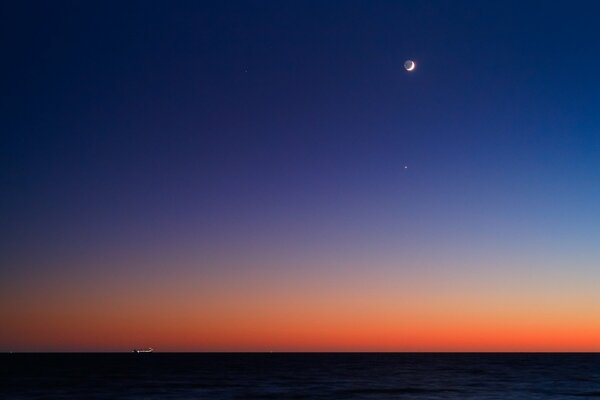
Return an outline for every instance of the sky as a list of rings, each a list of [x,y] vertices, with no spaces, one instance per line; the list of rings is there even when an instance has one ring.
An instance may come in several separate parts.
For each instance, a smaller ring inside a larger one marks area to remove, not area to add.
[[[159,351],[600,351],[600,49],[597,2],[563,1],[245,1],[152,1],[22,2],[0,4],[1,83],[0,110],[0,351],[124,351],[149,346]],[[413,73],[402,68],[407,58],[417,62]]]

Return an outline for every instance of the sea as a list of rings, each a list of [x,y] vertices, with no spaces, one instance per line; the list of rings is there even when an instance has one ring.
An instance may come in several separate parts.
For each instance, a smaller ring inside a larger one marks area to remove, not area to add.
[[[130,353],[56,354],[13,353],[0,355],[0,399],[544,399],[565,399],[600,398],[600,354],[508,353],[222,353]]]

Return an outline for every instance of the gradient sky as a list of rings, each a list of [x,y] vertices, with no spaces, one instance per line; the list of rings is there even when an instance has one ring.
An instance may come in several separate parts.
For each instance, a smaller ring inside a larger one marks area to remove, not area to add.
[[[0,5],[1,82],[0,213],[0,351],[117,351],[150,346],[162,351],[354,351],[561,350],[600,351],[600,6],[599,2],[555,1],[248,1],[12,2]],[[401,65],[409,57],[418,63],[415,73],[407,73]]]

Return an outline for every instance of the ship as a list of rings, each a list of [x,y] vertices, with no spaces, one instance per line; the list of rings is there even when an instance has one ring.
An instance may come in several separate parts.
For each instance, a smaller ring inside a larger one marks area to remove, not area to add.
[[[154,351],[154,349],[152,348],[148,348],[144,349],[135,349],[134,348],[133,353],[150,353]]]

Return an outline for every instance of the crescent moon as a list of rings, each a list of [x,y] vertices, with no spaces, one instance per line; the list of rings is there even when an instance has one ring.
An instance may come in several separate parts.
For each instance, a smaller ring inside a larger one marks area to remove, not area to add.
[[[407,60],[404,65],[405,69],[408,71],[412,71],[414,70],[416,66],[415,62],[411,60]]]

